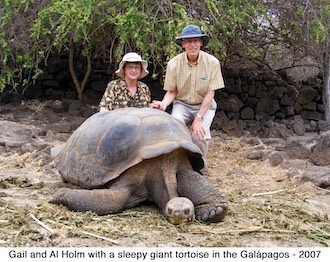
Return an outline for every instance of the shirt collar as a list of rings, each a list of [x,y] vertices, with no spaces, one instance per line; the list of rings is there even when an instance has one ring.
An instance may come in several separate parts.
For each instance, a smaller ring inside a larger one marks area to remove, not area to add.
[[[185,50],[185,55],[184,55],[186,63],[191,66],[194,65],[196,65],[200,62],[201,58],[201,51],[199,51],[198,58],[196,62],[197,63],[191,64],[188,60],[187,53]]]

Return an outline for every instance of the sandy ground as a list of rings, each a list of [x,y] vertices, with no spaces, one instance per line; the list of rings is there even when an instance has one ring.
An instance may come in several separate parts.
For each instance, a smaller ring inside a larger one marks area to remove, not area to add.
[[[243,152],[256,146],[243,142],[250,138],[248,134],[240,138],[230,137],[222,132],[214,131],[207,160],[209,166],[210,178],[222,192],[229,204],[229,214],[222,223],[204,224],[196,221],[192,224],[175,226],[166,221],[155,205],[145,204],[115,215],[99,216],[90,212],[84,213],[68,211],[65,207],[50,204],[47,202],[55,191],[64,185],[53,164],[49,159],[49,147],[62,144],[70,134],[56,132],[46,129],[44,134],[35,135],[35,142],[42,144],[41,149],[35,146],[23,153],[3,150],[0,155],[0,247],[105,247],[114,246],[137,247],[330,247],[330,191],[317,187],[310,182],[301,181],[299,170],[306,162],[290,160],[290,164],[297,167],[296,176],[281,166],[271,167],[267,159],[250,160],[245,158]],[[24,105],[28,113],[23,119],[15,117],[16,110],[22,110],[22,105],[7,111],[8,105],[0,107],[0,125],[2,130],[0,138],[14,141],[20,139],[20,135],[10,130],[44,128],[48,126],[38,114],[43,104],[36,102]],[[61,120],[66,121],[62,113]]]

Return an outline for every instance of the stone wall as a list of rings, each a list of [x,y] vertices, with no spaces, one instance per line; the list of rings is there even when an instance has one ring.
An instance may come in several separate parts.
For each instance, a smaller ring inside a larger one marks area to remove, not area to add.
[[[254,73],[248,70],[233,71],[224,69],[225,88],[216,92],[216,100],[218,104],[218,110],[213,124],[213,128],[222,130],[232,135],[241,136],[245,131],[264,136],[281,136],[291,133],[302,135],[306,132],[314,132],[320,130],[324,112],[322,101],[322,76],[311,77],[301,82],[294,81],[283,72],[270,71],[259,73]],[[51,57],[44,69],[44,73],[35,84],[24,91],[24,98],[35,99],[61,100],[65,99],[74,100],[77,96],[73,82],[69,71],[67,59]],[[108,82],[112,80],[109,72],[115,71],[104,64],[95,62],[90,80],[84,91],[84,103],[95,106],[99,103]],[[142,80],[149,85],[154,99],[161,99],[164,94],[160,83],[148,77]],[[78,78],[82,79],[86,70],[86,64],[85,59],[75,61]],[[1,102],[12,102],[10,90],[1,94]]]
[[[267,136],[280,136],[279,132],[292,133],[302,135],[306,132],[314,132],[320,130],[324,114],[324,109],[322,101],[322,76],[310,77],[304,81],[296,82],[285,74],[285,72],[277,72],[271,71],[259,73],[253,73],[247,70],[241,70],[237,72],[226,70],[224,72],[226,87],[216,93],[216,99],[218,106],[218,110],[214,124],[215,127],[220,128],[235,135],[240,136],[244,130],[248,130],[252,133]],[[288,128],[280,128],[284,126]]]

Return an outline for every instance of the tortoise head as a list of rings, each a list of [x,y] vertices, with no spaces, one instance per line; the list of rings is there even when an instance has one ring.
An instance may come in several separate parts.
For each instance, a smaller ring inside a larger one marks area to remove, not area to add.
[[[191,200],[185,197],[175,197],[168,201],[167,205],[166,206],[164,214],[168,221],[173,224],[176,225],[184,223],[188,223],[193,221],[195,217],[194,206],[194,205]]]

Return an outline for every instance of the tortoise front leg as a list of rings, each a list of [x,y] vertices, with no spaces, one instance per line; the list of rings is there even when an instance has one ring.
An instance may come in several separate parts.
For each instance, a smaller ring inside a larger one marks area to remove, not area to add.
[[[223,220],[226,215],[228,211],[228,205],[220,192],[210,180],[206,177],[202,176],[198,173],[194,171],[186,171],[182,170],[177,173],[178,192],[180,196],[183,196],[188,198],[194,203],[195,207],[195,215],[196,219],[201,221],[208,222],[218,222]]]
[[[80,211],[92,211],[99,215],[103,215],[121,212],[128,207],[131,194],[128,189],[122,188],[120,189],[96,189],[92,190],[76,189],[62,189],[57,192],[49,202],[56,204],[61,204],[67,207],[71,210]]]

